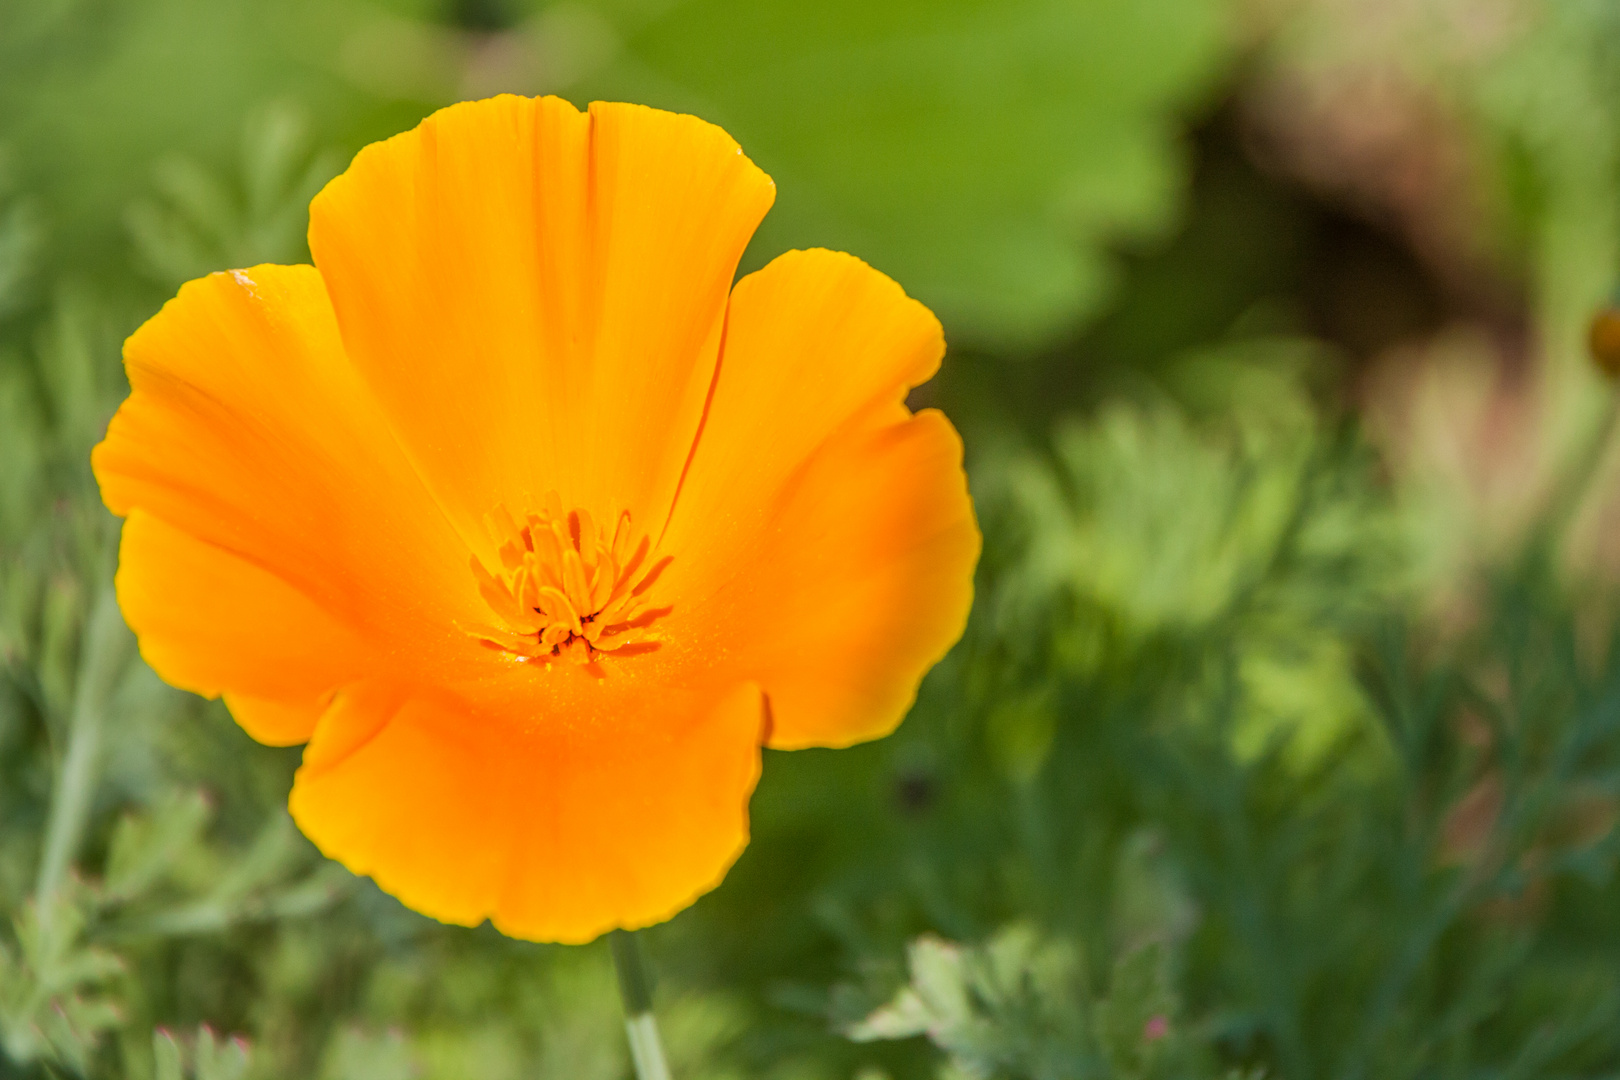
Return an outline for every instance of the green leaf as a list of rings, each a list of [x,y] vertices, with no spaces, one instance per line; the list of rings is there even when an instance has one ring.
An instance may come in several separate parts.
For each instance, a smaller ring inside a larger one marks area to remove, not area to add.
[[[108,902],[119,903],[138,898],[161,880],[189,849],[200,841],[211,815],[210,803],[200,791],[171,792],[147,813],[125,815],[114,830],[108,857],[104,891]]]
[[[286,264],[308,261],[305,234],[308,202],[342,164],[334,152],[313,150],[308,126],[300,110],[281,104],[252,114],[243,127],[237,170],[224,176],[190,158],[177,155],[161,162],[154,171],[155,195],[135,200],[126,212],[126,224],[143,267],[158,280],[173,285],[217,271],[268,262]]]
[[[837,247],[864,258],[939,311],[954,337],[1023,347],[1065,330],[1105,298],[1112,274],[1107,245],[1158,234],[1175,219],[1185,173],[1175,127],[1179,114],[1199,97],[1226,55],[1225,5],[1211,0],[1093,0],[916,0],[879,4],[845,0],[808,4],[765,4],[734,0],[693,0],[648,23],[620,16],[624,57],[581,85],[583,94],[625,98],[697,113],[726,127],[778,184],[778,201],[753,247],[755,265],[790,247]]]
[[[1160,1041],[1169,1037],[1171,1017],[1175,1016],[1175,1000],[1169,988],[1166,972],[1167,956],[1163,946],[1155,944],[1138,949],[1124,956],[1114,965],[1107,999],[1096,1005],[1095,1023],[1098,1042],[1117,1073],[1124,1076],[1143,1076]]]
[[[52,894],[42,905],[28,905],[13,919],[18,951],[14,954],[0,942],[0,1051],[18,1063],[51,1062],[82,1072],[104,1032],[117,1027],[122,1016],[107,994],[110,982],[124,973],[126,967],[117,957],[84,943],[84,933],[94,899],[87,889],[75,885]]]
[[[249,1069],[251,1055],[246,1040],[235,1037],[221,1039],[208,1026],[201,1026],[192,1040],[189,1052],[170,1032],[160,1029],[153,1034],[154,1080],[243,1080]]]
[[[33,201],[21,198],[5,199],[4,158],[0,155],[0,321],[24,308],[32,298],[32,287],[39,256],[44,249],[46,234],[42,213]]]

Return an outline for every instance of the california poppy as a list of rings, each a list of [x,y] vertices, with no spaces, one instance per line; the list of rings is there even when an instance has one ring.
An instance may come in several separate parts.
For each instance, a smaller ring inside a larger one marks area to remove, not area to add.
[[[108,507],[124,518],[117,594],[148,662],[172,684],[224,700],[239,724],[265,744],[307,744],[289,801],[295,821],[322,850],[427,915],[532,939],[576,941],[665,919],[717,884],[744,846],[761,747],[841,746],[887,734],[903,717],[923,676],[963,631],[979,542],[954,429],[937,411],[910,412],[905,394],[934,373],[944,350],[938,321],[892,281],[852,256],[819,250],[790,252],[732,285],[740,253],[775,196],[772,182],[722,130],[696,119],[637,106],[504,97],[442,109],[411,131],[366,148],[311,204],[312,266],[260,266],[194,280],[127,341],[125,359],[132,390],[92,459]]]

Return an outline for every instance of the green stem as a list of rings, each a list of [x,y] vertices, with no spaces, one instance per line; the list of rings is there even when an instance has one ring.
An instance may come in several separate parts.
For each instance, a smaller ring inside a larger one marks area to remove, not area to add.
[[[627,1034],[637,1080],[671,1080],[652,1009],[652,986],[649,968],[637,937],[631,932],[616,930],[610,934],[610,944],[625,1012]]]
[[[1540,527],[1532,536],[1529,551],[1532,558],[1553,559],[1555,546],[1568,542],[1570,530],[1591,491],[1593,483],[1598,477],[1620,422],[1620,393],[1611,393],[1603,414],[1585,441],[1573,456],[1554,485],[1546,512]]]
[[[81,844],[95,796],[104,714],[132,651],[133,638],[126,627],[111,588],[101,593],[82,637],[82,650],[69,725],[68,742],[53,794],[35,893],[41,923],[49,921],[52,898],[59,890]]]

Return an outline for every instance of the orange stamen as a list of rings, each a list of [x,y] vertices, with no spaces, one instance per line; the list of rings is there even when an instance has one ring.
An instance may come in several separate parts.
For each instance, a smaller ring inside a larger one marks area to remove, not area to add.
[[[642,573],[649,544],[644,539],[636,543],[629,511],[618,514],[611,532],[583,509],[564,514],[559,497],[551,492],[541,502],[543,509],[518,520],[503,505],[487,516],[486,523],[498,542],[499,572],[492,572],[475,556],[470,563],[481,593],[501,625],[473,629],[484,644],[524,659],[550,660],[565,653],[583,664],[631,645],[645,645],[657,639],[647,627],[668,609],[651,609],[644,595],[663,566],[663,559]]]

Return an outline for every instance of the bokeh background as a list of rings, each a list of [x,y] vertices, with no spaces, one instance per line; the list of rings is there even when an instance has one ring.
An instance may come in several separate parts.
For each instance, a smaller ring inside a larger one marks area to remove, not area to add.
[[[187,278],[262,261],[304,261],[307,200],[359,148],[452,101],[506,91],[635,100],[721,123],[778,182],[780,196],[743,269],[796,245],[859,253],[939,311],[952,346],[943,373],[916,395],[962,429],[986,543],[972,624],[895,737],[851,751],[767,754],[750,848],[719,890],[645,937],[676,1077],[793,1080],[952,1078],[1588,1078],[1620,1076],[1620,647],[1620,480],[1611,385],[1589,355],[1586,332],[1620,274],[1620,7],[1593,0],[0,0],[0,1077],[156,1080],[623,1080],[629,1070],[606,945],[547,948],[429,922],[317,855],[282,809],[298,752],[255,746],[219,706],[167,688],[140,661],[109,594],[118,526],[98,502],[86,456],[123,394],[119,342]]]

